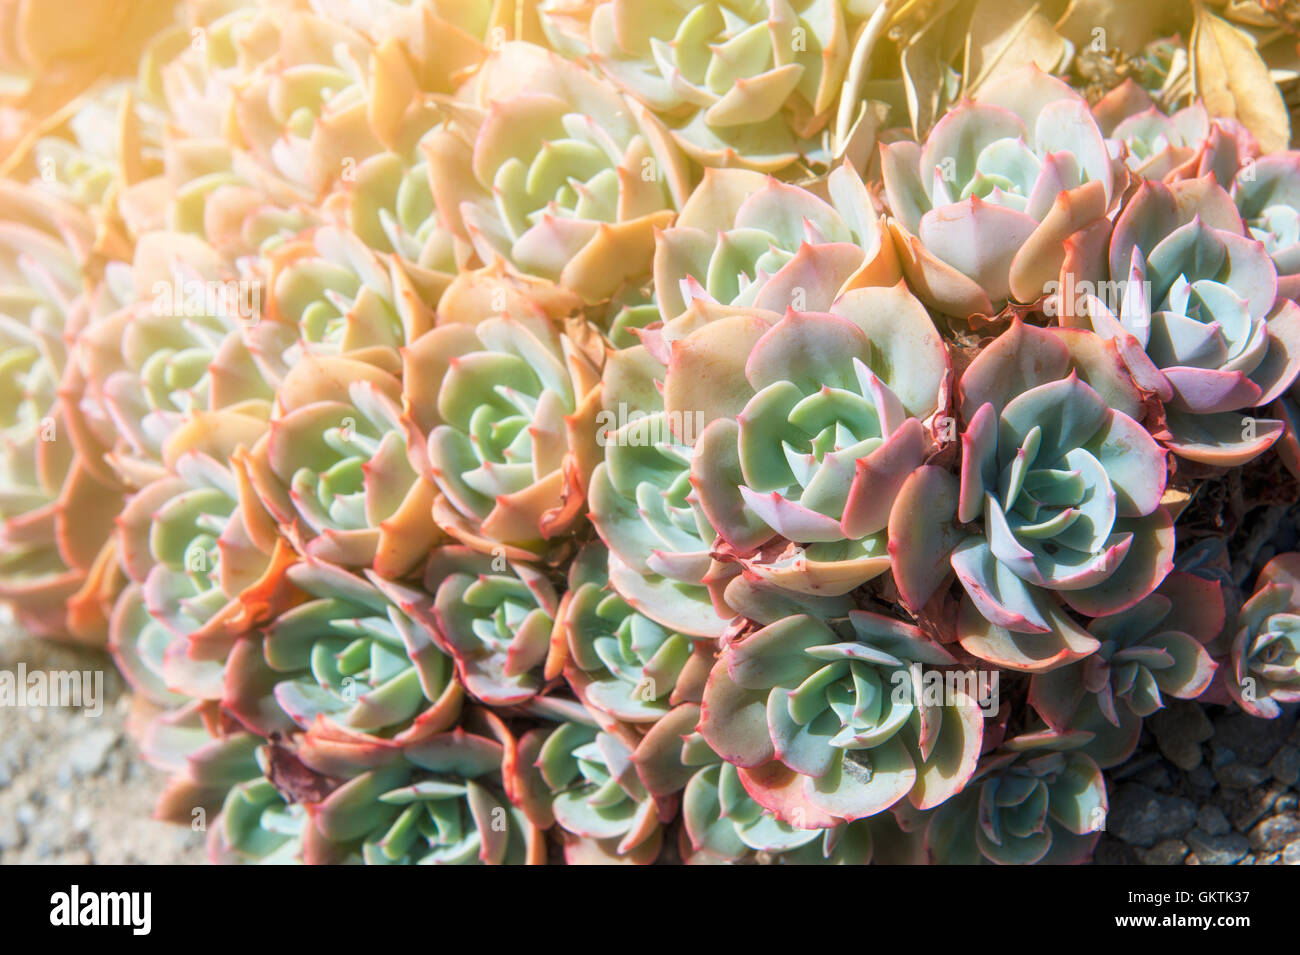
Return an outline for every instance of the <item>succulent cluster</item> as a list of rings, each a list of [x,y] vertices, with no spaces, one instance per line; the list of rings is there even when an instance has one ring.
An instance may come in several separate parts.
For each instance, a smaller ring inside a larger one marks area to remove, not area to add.
[[[1106,823],[1106,770],[1134,752],[1143,721],[1172,699],[1215,698],[1267,719],[1300,699],[1300,554],[1276,556],[1243,601],[1219,575],[1180,563],[1179,509],[1198,483],[1274,454],[1300,475],[1300,153],[1264,150],[1246,126],[1191,99],[1171,110],[1155,67],[1091,101],[1069,83],[1069,61],[985,67],[929,121],[876,99],[889,65],[872,54],[908,24],[890,0],[592,0],[179,0],[134,53],[139,75],[91,84],[20,137],[0,186],[0,596],[32,630],[106,647],[152,716],[140,733],[144,757],[173,773],[156,813],[186,824],[204,808],[214,861],[402,864],[1085,862]]]

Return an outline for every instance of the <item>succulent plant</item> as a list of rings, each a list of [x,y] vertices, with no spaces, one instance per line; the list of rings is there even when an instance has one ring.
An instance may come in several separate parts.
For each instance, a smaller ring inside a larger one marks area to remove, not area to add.
[[[960,482],[944,474],[932,481],[924,471],[911,480],[929,492],[922,498],[905,486],[890,531],[895,577],[906,604],[920,610],[944,579],[943,553],[951,550],[950,565],[965,590],[956,629],[966,651],[998,666],[1033,672],[1051,669],[1095,652],[1099,644],[1064,611],[1065,607],[1094,617],[1124,611],[1152,592],[1172,567],[1174,538],[1171,518],[1161,505],[1166,475],[1165,453],[1133,416],[1141,414],[1142,399],[1125,372],[1114,345],[1084,330],[1035,328],[1016,321],[969,365],[959,384],[963,455]],[[981,527],[953,533],[944,516]],[[913,560],[909,548],[927,558]]]
[[[608,584],[608,555],[603,547],[591,546],[571,566],[561,627],[567,646],[566,678],[584,704],[620,721],[636,724],[654,723],[682,700],[698,700],[713,659],[712,642],[676,632],[637,611]]]
[[[215,701],[193,700],[181,706],[155,715],[134,729],[142,756],[153,767],[170,775],[155,804],[154,818],[186,826],[205,825],[209,815],[217,812],[233,787],[256,778],[259,774],[257,751],[265,741],[226,715]]]
[[[524,562],[512,563],[500,554],[490,557],[461,546],[445,546],[433,552],[425,569],[425,590],[435,594],[432,610],[438,646],[455,659],[460,683],[471,696],[489,705],[507,706],[529,700],[542,688],[543,679],[558,675],[555,663],[548,663],[559,604],[553,585],[540,570]]]
[[[1148,93],[1130,77],[1110,91],[1092,109],[1105,137],[1123,142],[1127,151],[1126,164],[1134,174],[1143,178],[1163,181],[1199,178],[1212,173],[1218,184],[1228,189],[1242,165],[1259,153],[1258,145],[1246,130],[1236,123],[1212,117],[1199,100],[1170,114],[1161,111]]]
[[[590,717],[576,715],[551,730],[533,729],[520,742],[519,759],[520,781],[518,789],[524,810],[539,828],[546,829],[555,824],[565,835],[565,854],[569,864],[651,864],[658,856],[663,843],[664,827],[676,811],[675,799],[656,797],[645,788],[632,757],[638,738],[616,724],[601,728]]]
[[[311,198],[321,197],[364,158],[399,146],[436,122],[433,109],[419,93],[418,72],[407,49],[395,38],[375,44],[340,23],[297,10],[278,16],[279,35],[274,54],[256,66],[235,91],[233,109],[238,145],[243,146],[268,170],[302,189]]]
[[[417,590],[385,580],[369,570],[362,577],[321,561],[295,563],[286,572],[287,579],[309,598],[289,608],[264,627],[263,652],[267,663],[279,679],[274,688],[275,701],[304,730],[323,719],[348,730],[385,736],[399,742],[427,737],[451,728],[459,715],[464,692],[454,677],[454,662],[439,649],[428,619],[433,599]]]
[[[1295,300],[1300,297],[1300,151],[1288,151],[1259,157],[1242,168],[1231,184],[1233,197],[1251,236],[1261,242],[1273,261],[1278,275],[1278,297]],[[1226,189],[1230,183],[1223,182]]]
[[[432,519],[433,487],[411,467],[401,418],[399,380],[381,368],[353,358],[321,355],[304,358],[290,369],[277,391],[277,415],[249,455],[249,475],[262,503],[304,554],[347,567],[371,566],[382,576],[394,580],[414,570],[440,538]]]
[[[899,269],[893,246],[874,213],[873,200],[853,167],[847,163],[831,172],[826,181],[830,203],[802,188],[745,170],[708,169],[671,227],[664,230],[655,248],[654,281],[659,310],[666,323],[683,314],[694,300],[774,311],[829,311],[841,292],[864,285],[892,285],[898,281]]]
[[[664,410],[660,387],[667,369],[646,346],[636,345],[609,354],[602,376],[602,402],[600,439],[605,457],[593,471],[588,495],[591,521],[610,552],[607,572],[613,588],[638,612],[672,630],[693,637],[719,638],[732,614],[715,607],[715,599],[722,600],[720,589],[732,574],[711,556],[716,534],[700,506],[690,480],[691,449],[675,431],[694,418],[672,420]]]
[[[438,213],[434,202],[427,161],[418,146],[409,153],[383,152],[361,160],[343,184],[342,191],[331,198],[342,225],[372,249],[382,253],[391,253],[401,261],[403,270],[426,303],[435,304],[460,267],[466,264],[471,254],[468,244],[454,236]]]
[[[933,812],[926,830],[926,846],[932,861],[943,864],[1075,864],[1088,859],[1104,825],[1109,806],[1103,776],[1094,761],[1077,750],[1087,735],[1043,733],[1019,736],[984,758],[966,789]]]
[[[861,610],[849,613],[850,635],[844,636],[807,614],[785,617],[725,646],[713,668],[703,696],[699,732],[724,760],[736,765],[749,795],[783,821],[797,825],[828,818],[852,822],[884,811],[906,797],[918,808],[931,808],[961,789],[974,770],[981,744],[983,718],[977,701],[958,685],[937,700],[921,691],[925,668],[953,665],[953,656],[909,625]]]
[[[1078,231],[1102,221],[1118,204],[1125,182],[1085,101],[1064,83],[1032,66],[1000,75],[981,86],[973,101],[958,106],[942,117],[922,144],[899,142],[882,146],[881,159],[886,198],[894,218],[889,224],[909,286],[929,305],[955,316],[992,315],[1008,301],[1036,303],[1057,275],[1063,256],[1062,244]]]
[[[836,102],[850,57],[849,36],[856,24],[843,0],[796,0],[786,3],[717,0],[697,5],[680,0],[649,6],[624,0],[588,4],[586,27],[591,59],[604,75],[665,119],[682,149],[704,166],[745,166],[765,172],[780,171],[817,146],[811,139],[824,127]]]
[[[468,730],[461,727],[404,744],[355,733],[319,730],[308,734],[291,747],[275,746],[263,760],[275,793],[258,784],[231,791],[211,850],[218,859],[232,861],[289,856],[311,864],[361,861],[370,864],[540,864],[546,860],[540,833],[509,800],[506,779],[517,753],[515,742],[499,718],[475,711]]]
[[[544,548],[545,540],[568,529],[584,508],[588,480],[597,460],[596,419],[599,397],[599,371],[589,356],[544,316],[486,317],[474,324],[452,321],[428,331],[403,351],[404,415],[411,464],[438,489],[433,514],[440,528],[465,543],[486,551],[503,544],[511,558],[528,559]]]
[[[258,319],[257,289],[237,277],[210,246],[197,237],[158,231],[138,240],[132,266],[111,263],[94,297],[92,316],[77,339],[72,356],[82,383],[82,396],[73,409],[81,423],[84,456],[91,457],[99,445],[109,449],[107,460],[121,481],[138,488],[161,475],[167,440],[195,413],[228,409],[264,418],[269,414],[274,391],[259,372],[240,332]]]
[[[1216,675],[1215,696],[1225,702],[1228,697],[1250,715],[1271,719],[1281,716],[1283,705],[1300,701],[1300,596],[1300,554],[1284,553],[1271,559],[1260,572],[1254,592],[1227,626],[1214,648],[1220,658]]]
[[[288,729],[292,725],[276,707],[264,708],[262,696],[270,674],[256,649],[250,655],[240,641],[256,640],[252,631],[289,607],[295,598],[283,575],[295,558],[251,490],[244,466],[245,452],[266,430],[263,420],[231,412],[198,414],[174,435],[165,464],[168,471],[130,497],[117,521],[119,557],[130,583],[118,599],[111,622],[109,648],[119,669],[139,695],[161,705],[174,705],[188,698],[218,701],[263,732]],[[234,673],[227,667],[233,652],[237,656]]]
[[[1069,248],[1060,276],[1061,323],[1090,328],[1115,341],[1136,384],[1163,401],[1164,428],[1157,430],[1165,444],[1183,458],[1218,466],[1239,466],[1267,449],[1283,430],[1282,422],[1243,416],[1240,411],[1267,404],[1286,392],[1300,371],[1300,306],[1279,297],[1276,271],[1263,244],[1245,235],[1229,195],[1210,180],[1193,180],[1169,185],[1145,180],[1113,224],[1092,230]]]
[[[1224,623],[1223,595],[1219,584],[1182,571],[1173,571],[1153,593],[1126,611],[1095,619],[1087,630],[1101,644],[1095,653],[1079,661],[1032,676],[1029,702],[1054,731],[1081,730],[1096,734],[1081,750],[1105,769],[1123,762],[1137,747],[1143,720],[1165,705],[1166,698],[1193,699],[1209,688],[1216,667],[1205,647],[1219,635]]]
[[[34,632],[103,642],[105,619],[94,604],[98,586],[113,569],[112,555],[105,549],[121,499],[120,486],[99,459],[101,446],[82,456],[66,403],[76,400],[80,383],[67,361],[66,342],[84,320],[86,308],[77,251],[89,252],[91,226],[74,208],[24,187],[5,182],[0,185],[0,365],[0,559],[0,597],[14,607],[21,622]]]
[[[402,369],[399,351],[434,325],[434,310],[424,301],[405,265],[396,257],[375,253],[355,234],[336,226],[315,228],[279,245],[266,256],[265,301],[256,319],[245,326],[245,339],[265,379],[279,386],[291,368],[307,355],[339,355],[351,360],[364,361],[395,375]]]
[[[470,242],[485,266],[503,258],[522,272],[555,281],[593,304],[610,298],[627,283],[650,273],[655,230],[668,225],[690,190],[688,167],[665,128],[648,110],[576,65],[531,44],[511,42],[494,51],[459,94],[454,118],[424,140],[439,214],[454,232]]]
[[[666,410],[684,422],[693,414],[705,427],[696,430],[690,475],[703,512],[743,568],[779,585],[810,594],[841,595],[888,568],[885,532],[893,500],[906,476],[923,462],[935,443],[925,421],[946,406],[948,357],[926,310],[902,287],[856,289],[841,296],[829,313],[765,313],[753,309],[720,311],[718,318],[674,343],[664,387]]]
[[[819,817],[806,813],[800,826],[790,825],[762,806],[748,793],[738,767],[721,759],[694,728],[700,719],[700,706],[686,702],[672,710],[650,730],[634,752],[634,759],[647,786],[658,795],[669,795],[681,788],[682,856],[690,864],[754,862],[759,859],[790,864],[866,864],[872,856],[871,819],[844,823],[830,816]]]

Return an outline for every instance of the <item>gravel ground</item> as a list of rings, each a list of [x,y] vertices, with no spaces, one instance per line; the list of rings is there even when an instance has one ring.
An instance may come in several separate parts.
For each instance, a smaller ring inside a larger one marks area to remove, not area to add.
[[[1094,858],[1096,864],[1205,865],[1300,864],[1300,796],[1296,788],[1300,772],[1300,724],[1294,707],[1277,720],[1260,720],[1220,706],[1203,706],[1194,702],[1175,701],[1148,720],[1139,749],[1129,761],[1107,773],[1110,802],[1108,825]]]
[[[0,863],[42,864],[71,863],[83,864],[198,863],[206,861],[203,833],[154,821],[149,814],[165,777],[145,764],[125,731],[131,700],[107,656],[17,634],[11,623],[0,623],[0,669],[15,672],[20,660],[29,669],[102,670],[104,699],[102,715],[91,718],[78,709],[0,707]]]

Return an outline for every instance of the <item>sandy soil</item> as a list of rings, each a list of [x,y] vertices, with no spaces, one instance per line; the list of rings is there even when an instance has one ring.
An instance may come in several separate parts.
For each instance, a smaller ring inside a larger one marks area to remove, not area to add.
[[[0,706],[0,863],[180,864],[206,862],[203,833],[158,822],[150,817],[152,805],[164,776],[146,765],[125,730],[130,697],[107,655],[24,636],[8,621],[0,622],[0,669],[16,673],[20,660],[31,670],[88,669],[103,672],[103,713],[95,718],[73,708]]]

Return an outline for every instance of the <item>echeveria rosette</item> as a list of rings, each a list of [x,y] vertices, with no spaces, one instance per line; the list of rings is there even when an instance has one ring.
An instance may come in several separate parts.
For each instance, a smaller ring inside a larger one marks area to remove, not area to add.
[[[232,143],[246,149],[264,168],[315,198],[323,197],[358,162],[366,157],[407,145],[437,121],[434,108],[421,93],[417,69],[408,50],[396,37],[374,44],[343,24],[294,10],[277,16],[279,34],[274,53],[256,66],[234,91]]]
[[[600,373],[592,358],[543,315],[484,317],[475,324],[454,320],[430,330],[403,351],[404,413],[411,463],[437,490],[432,514],[439,527],[462,542],[486,552],[503,545],[510,558],[531,559],[545,549],[547,539],[566,532],[583,510],[590,474],[599,458],[596,431]]]
[[[843,823],[834,817],[810,814],[805,809],[799,827],[783,821],[751,797],[736,766],[719,757],[695,729],[700,717],[699,704],[682,703],[653,726],[638,745],[633,757],[648,788],[663,797],[681,790],[681,846],[683,859],[689,864],[747,863],[761,860],[790,864],[867,864],[872,856],[871,820]]]
[[[305,809],[301,805],[287,802],[284,796],[268,778],[260,777],[232,786],[221,805],[221,811],[209,833],[208,842],[208,857],[213,864],[254,864],[281,865],[302,864],[304,855],[303,834],[312,831]]]
[[[228,262],[233,264],[315,224],[319,217],[300,191],[259,166],[248,154],[220,140],[189,138],[170,126],[163,135],[161,171],[146,177],[144,168],[127,179],[116,196],[114,209],[131,239],[159,231],[181,233],[202,239]]]
[[[567,645],[565,677],[584,704],[617,720],[640,725],[656,722],[674,706],[684,701],[699,699],[714,656],[713,641],[679,633],[636,610],[609,585],[607,551],[594,544],[585,549],[571,567],[562,618],[562,633]]]
[[[81,384],[67,358],[67,341],[84,323],[87,307],[83,289],[80,258],[90,251],[92,227],[80,210],[26,187],[0,182],[0,368],[0,562],[0,594],[31,632],[103,642],[103,615],[95,612],[79,623],[77,617],[93,608],[83,599],[115,564],[104,548],[112,533],[112,520],[121,505],[120,486],[101,460],[103,445],[82,448],[68,406],[77,400]]]
[[[1087,733],[1059,734],[1048,732],[1015,737],[981,760],[980,767],[965,789],[934,812],[927,824],[925,842],[931,861],[940,864],[1078,864],[1088,861],[1104,827],[1109,802],[1101,770],[1091,758],[1076,749],[1087,741]]]
[[[553,634],[560,604],[553,585],[541,570],[526,563],[507,561],[503,555],[488,556],[462,546],[439,547],[429,558],[424,577],[426,591],[435,594],[431,612],[439,647],[455,659],[460,682],[470,695],[490,706],[508,706],[528,701],[543,688],[545,680],[558,675],[559,662],[550,660]]]
[[[270,413],[273,390],[259,371],[241,333],[257,321],[256,293],[202,239],[181,233],[153,232],[137,240],[132,264],[110,263],[94,295],[91,318],[77,338],[71,355],[82,392],[71,410],[78,420],[78,437],[87,456],[101,446],[109,449],[105,459],[123,483],[139,488],[165,472],[162,464],[168,439],[195,414],[228,409],[265,419]]]
[[[1300,297],[1300,151],[1290,150],[1263,156],[1245,165],[1231,184],[1232,195],[1251,236],[1261,242],[1273,261],[1278,274],[1278,297],[1295,300]]]
[[[591,6],[587,36],[591,61],[610,79],[665,119],[682,149],[703,166],[744,166],[766,172],[778,172],[817,147],[811,140],[824,127],[835,104],[849,60],[849,22],[843,0],[715,0],[697,5],[683,0],[648,5],[631,0],[612,0]]]
[[[634,609],[666,627],[689,636],[717,639],[723,635],[734,613],[720,605],[722,588],[734,573],[711,556],[716,535],[700,505],[690,481],[691,449],[665,412],[660,387],[667,368],[642,344],[609,353],[602,375],[602,411],[613,423],[601,432],[605,458],[593,471],[588,495],[589,519],[610,551],[608,574],[612,586]]]
[[[292,542],[304,554],[347,567],[371,567],[384,578],[397,579],[417,568],[440,537],[431,515],[435,489],[410,464],[400,409],[401,387],[396,377],[370,363],[344,357],[319,355],[304,358],[290,369],[277,391],[277,411],[265,436],[250,450],[249,475],[258,496]]]
[[[288,568],[285,576],[307,597],[264,626],[263,654],[277,681],[273,692],[277,703],[301,729],[309,729],[321,718],[347,730],[378,735],[403,743],[450,729],[459,715],[463,696],[452,659],[440,650],[429,620],[433,598],[417,589],[388,581],[368,570],[358,575],[320,561],[305,561]]]
[[[342,224],[370,248],[382,253],[390,253],[401,260],[404,270],[425,302],[434,305],[458,271],[470,258],[471,250],[467,243],[453,234],[439,215],[434,202],[427,161],[418,146],[407,155],[396,152],[380,153],[362,160],[343,182],[340,192],[329,200]]]
[[[614,722],[606,726],[576,714],[553,729],[532,730],[519,742],[519,801],[531,820],[543,830],[556,825],[563,835],[568,864],[652,864],[658,856],[664,841],[664,824],[671,820],[678,806],[674,797],[657,797],[646,788],[633,757],[639,736]]]
[[[1094,652],[1099,645],[1064,609],[1097,617],[1127,609],[1154,590],[1172,567],[1174,540],[1172,521],[1161,503],[1166,481],[1165,453],[1138,421],[1144,406],[1113,345],[1088,331],[1069,329],[1041,329],[1018,321],[984,349],[966,370],[958,386],[963,424],[960,482],[926,468],[915,480],[930,488],[921,499],[905,488],[890,534],[895,579],[907,605],[917,611],[935,594],[946,573],[944,554],[965,591],[956,627],[964,649],[1000,667],[1033,672],[1051,669]],[[967,528],[954,529],[948,522],[954,518]]]
[[[292,367],[306,355],[339,355],[352,360],[368,362],[393,374],[401,373],[399,351],[433,326],[434,314],[399,258],[374,251],[346,228],[328,226],[314,229],[278,246],[265,256],[267,270],[263,319],[245,325],[245,338],[266,380],[279,385]]]
[[[187,697],[221,702],[248,725],[266,734],[293,726],[276,706],[263,706],[271,684],[255,630],[296,601],[284,573],[295,557],[256,497],[246,476],[246,451],[267,429],[264,420],[231,412],[197,414],[177,432],[168,446],[164,473],[130,498],[117,521],[117,552],[129,582],[115,606],[110,623],[109,648],[120,671],[139,695],[161,705],[174,705]]]
[[[1085,100],[1061,81],[1032,66],[1002,75],[982,85],[974,101],[959,105],[939,120],[923,144],[900,142],[882,146],[881,157],[885,193],[892,216],[890,226],[908,285],[929,305],[958,318],[993,315],[1008,302],[1035,303],[1043,296],[1046,284],[1057,277],[1066,238],[1101,220],[1117,206],[1123,191],[1123,165],[1113,158]]]
[[[1211,172],[1219,184],[1228,189],[1242,164],[1258,155],[1258,146],[1248,131],[1238,123],[1210,116],[1203,103],[1199,100],[1171,114],[1164,113],[1155,103],[1148,92],[1129,77],[1111,90],[1095,104],[1093,113],[1107,138],[1121,142],[1126,148],[1125,162],[1130,170],[1141,178],[1165,181],[1200,178]]]
[[[1300,554],[1285,553],[1272,558],[1259,573],[1254,592],[1215,643],[1214,648],[1219,665],[1212,693],[1216,702],[1234,701],[1250,715],[1273,720],[1283,713],[1283,706],[1300,701]]]
[[[749,571],[777,585],[810,595],[840,595],[885,571],[889,563],[885,534],[894,498],[905,479],[935,447],[928,420],[946,408],[949,365],[946,350],[924,307],[900,284],[892,288],[868,287],[844,293],[828,313],[771,313],[735,309],[673,343],[664,389],[669,419],[702,421],[692,449],[691,481],[705,515],[735,559]]]
[[[1096,735],[1079,750],[1093,758],[1102,769],[1117,765],[1129,757],[1137,746],[1143,720],[1164,706],[1167,698],[1195,699],[1210,686],[1216,667],[1205,647],[1221,632],[1225,616],[1220,584],[1180,571],[1171,572],[1156,591],[1125,611],[1093,620],[1087,630],[1101,644],[1095,653],[1083,659],[1032,677],[1028,702],[1054,731],[1083,730]]]
[[[271,762],[269,777],[281,794],[278,800],[262,789],[260,798],[236,807],[240,818],[222,823],[228,835],[219,849],[238,849],[265,843],[267,834],[274,836],[298,804],[305,810],[305,822],[285,835],[300,842],[299,858],[310,864],[362,861],[368,864],[489,865],[545,863],[545,846],[540,832],[512,802],[511,788],[519,748],[501,720],[487,711],[468,711],[463,726],[405,743],[319,726],[298,739],[292,752]]]
[[[459,94],[452,119],[424,139],[435,200],[442,218],[456,234],[471,242],[484,266],[502,258],[522,272],[553,281],[593,304],[608,300],[629,282],[650,274],[656,231],[668,225],[690,191],[689,168],[664,126],[643,106],[627,98],[607,82],[537,46],[509,42],[493,53]]]
[[[265,741],[261,736],[249,731],[224,712],[216,701],[193,700],[131,727],[142,757],[149,765],[169,775],[155,803],[153,815],[158,820],[189,826],[201,818],[200,813],[216,813],[232,787],[256,778],[259,774],[257,750]]]
[[[708,169],[671,227],[664,230],[655,246],[654,269],[656,297],[663,320],[672,323],[696,300],[781,313],[792,307],[799,311],[828,311],[842,292],[861,285],[892,285],[899,280],[899,268],[893,246],[877,219],[871,197],[854,168],[847,163],[831,172],[825,183],[829,202],[802,188],[745,170]]]
[[[1283,430],[1283,422],[1243,416],[1242,411],[1268,404],[1284,393],[1300,373],[1300,306],[1279,296],[1276,270],[1263,244],[1245,235],[1230,197],[1209,179],[1164,184],[1145,180],[1111,227],[1103,225],[1069,244],[1060,277],[1061,324],[1089,328],[1115,341],[1136,384],[1163,401],[1164,427],[1155,429],[1162,442],[1182,458],[1219,467],[1243,465],[1272,445]],[[1106,302],[1094,293],[1106,287],[1119,291]]]
[[[883,812],[905,798],[921,810],[937,805],[961,789],[974,770],[983,734],[983,717],[976,702],[959,688],[937,705],[920,691],[926,669],[954,664],[952,656],[913,626],[861,610],[849,613],[850,635],[846,638],[815,617],[804,614],[785,617],[724,647],[705,688],[699,731],[715,752],[737,767],[748,794],[783,821],[798,826],[828,818],[850,822]]]

